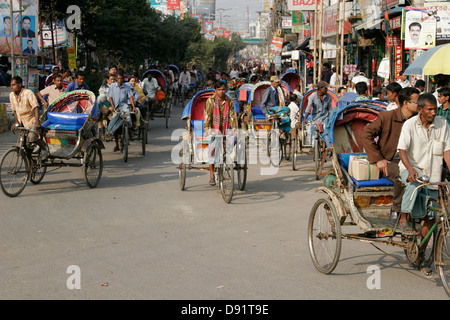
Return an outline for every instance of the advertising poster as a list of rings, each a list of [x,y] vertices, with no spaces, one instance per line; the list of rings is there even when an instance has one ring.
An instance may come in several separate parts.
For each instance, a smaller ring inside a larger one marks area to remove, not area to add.
[[[436,40],[443,40],[450,39],[450,2],[428,2],[430,3],[425,3],[425,7],[428,15],[433,15],[436,19]]]
[[[405,49],[427,49],[431,48],[435,46],[436,36],[436,17],[428,15],[426,9],[419,8],[415,8],[407,7],[406,10],[404,24],[403,26],[404,32]]]
[[[288,10],[291,11],[303,11],[301,10],[308,11],[315,11],[316,4],[316,0],[287,0]],[[317,1],[318,6],[320,5],[320,1],[318,0]]]
[[[205,32],[212,33],[214,29],[214,25],[213,21],[205,21]]]
[[[278,37],[273,37],[270,49],[270,53],[272,53],[276,55],[281,55],[283,44],[283,40],[285,39]]]
[[[22,19],[20,19],[19,13],[15,13],[12,20],[10,14],[10,5],[12,1],[14,11],[17,11],[19,7],[19,0],[0,0],[0,14],[1,18],[0,27],[0,54],[11,54],[11,32],[13,29],[13,38],[14,54],[22,54],[37,55],[37,37],[39,8],[39,0],[30,0],[26,2],[27,6],[23,6]],[[22,43],[20,40],[20,36],[22,36]],[[26,49],[25,53],[22,52]]]
[[[64,20],[60,20],[53,23],[53,43],[55,47],[65,47],[69,46],[69,40],[67,31],[65,25]],[[48,48],[52,47],[52,35],[51,28],[50,24],[44,24],[42,27],[42,38],[44,48]],[[39,40],[39,47],[42,43],[41,40]]]
[[[224,37],[225,29],[226,28],[217,28],[217,36],[220,37]]]
[[[170,10],[180,10],[180,0],[167,0],[167,9]]]

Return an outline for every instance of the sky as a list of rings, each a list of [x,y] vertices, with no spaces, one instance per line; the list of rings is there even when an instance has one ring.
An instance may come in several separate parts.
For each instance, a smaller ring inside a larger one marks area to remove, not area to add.
[[[216,0],[216,10],[220,8],[227,9],[233,9],[229,10],[222,11],[222,26],[227,27],[233,31],[238,31],[245,32],[247,29],[247,17],[246,8],[248,4],[249,10],[250,22],[256,20],[258,16],[257,11],[261,11],[263,7],[263,0]],[[220,17],[219,12],[217,12],[216,23],[218,27]]]

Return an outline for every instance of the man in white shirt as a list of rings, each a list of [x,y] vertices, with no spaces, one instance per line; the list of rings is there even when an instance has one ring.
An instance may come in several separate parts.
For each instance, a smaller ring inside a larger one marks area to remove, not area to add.
[[[354,89],[356,84],[359,82],[366,82],[367,85],[370,86],[370,80],[366,77],[364,72],[360,71],[354,78],[353,76],[352,83],[352,89]]]
[[[231,79],[238,78],[239,76],[239,71],[236,66],[233,66],[233,68],[230,73],[230,77]]]
[[[400,77],[398,81],[397,81],[401,86],[403,88],[407,87],[411,87],[411,83],[410,82],[407,78],[407,75],[404,74],[404,71],[400,71],[399,74]]]
[[[427,216],[426,210],[421,209],[421,202],[425,196],[433,195],[437,195],[437,190],[431,186],[414,191],[418,185],[416,179],[423,175],[429,176],[431,182],[436,182],[441,181],[443,159],[449,167],[450,163],[450,127],[446,119],[436,115],[437,107],[437,102],[432,94],[427,93],[419,96],[418,101],[418,115],[412,117],[404,122],[397,147],[399,154],[401,160],[399,164],[400,176],[405,186],[405,190],[402,202],[400,220],[399,222],[400,228],[408,228],[412,235],[418,234],[409,223],[408,218],[424,218],[421,234],[425,236],[434,222],[432,217]]]
[[[150,115],[150,119],[153,120],[153,109],[155,102],[155,97],[156,93],[160,88],[157,81],[153,76],[151,72],[149,72],[146,79],[144,79],[142,88],[145,93],[146,91],[146,95],[145,102],[146,102],[148,106],[148,110],[152,111],[151,112]]]
[[[179,80],[178,82],[181,87],[181,89],[182,93],[186,93],[189,89],[190,83],[191,83],[191,79],[190,72],[187,71],[185,67],[184,66],[180,75]]]

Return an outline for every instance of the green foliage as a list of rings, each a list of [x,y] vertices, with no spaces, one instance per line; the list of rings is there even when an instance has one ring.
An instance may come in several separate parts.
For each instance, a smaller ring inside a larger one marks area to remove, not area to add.
[[[81,11],[81,30],[76,31],[79,41],[80,57],[86,57],[87,66],[93,65],[91,58],[92,51],[100,60],[101,67],[106,67],[106,61],[113,61],[116,65],[119,60],[121,65],[136,69],[146,61],[156,61],[163,66],[169,64],[186,65],[197,64],[205,69],[211,66],[204,66],[205,61],[213,61],[216,68],[225,69],[228,58],[242,48],[243,44],[238,37],[231,41],[223,38],[218,38],[213,42],[205,40],[201,33],[201,26],[197,21],[189,17],[181,20],[173,16],[164,17],[150,7],[148,0],[79,0],[75,2]],[[64,0],[40,0],[42,20],[66,19],[71,15],[66,12],[69,3]]]

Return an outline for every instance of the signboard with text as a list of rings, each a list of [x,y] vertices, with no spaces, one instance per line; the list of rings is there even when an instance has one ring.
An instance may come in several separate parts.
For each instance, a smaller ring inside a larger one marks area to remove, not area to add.
[[[270,53],[272,53],[276,55],[280,55],[282,51],[283,43],[284,39],[282,38],[277,37],[273,37],[270,49]]]
[[[308,11],[314,11],[316,6],[316,0],[287,0],[288,10],[291,11],[303,11],[301,10]],[[320,5],[320,0],[317,0],[317,4]]]

